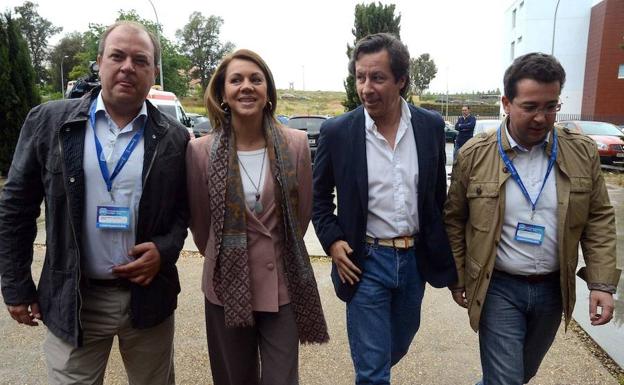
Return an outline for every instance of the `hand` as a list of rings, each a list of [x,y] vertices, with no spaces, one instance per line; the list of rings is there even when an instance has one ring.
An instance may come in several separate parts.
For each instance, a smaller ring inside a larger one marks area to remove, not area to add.
[[[590,290],[589,311],[589,316],[592,325],[596,326],[608,323],[613,318],[614,304],[613,295],[610,293],[597,290]],[[598,312],[598,307],[602,308],[600,314]]]
[[[352,285],[357,282],[359,282],[359,276],[361,274],[361,270],[352,262],[348,256],[353,253],[353,251],[348,244],[348,243],[342,240],[337,240],[330,247],[330,255],[337,268],[340,279],[343,284],[347,282]]]
[[[126,278],[131,282],[144,286],[148,286],[160,269],[161,259],[159,251],[153,242],[147,242],[136,245],[129,251],[128,255],[135,258],[135,261],[129,263],[124,265],[115,266],[112,270],[114,274],[122,278]]]
[[[11,317],[15,320],[20,324],[24,324],[30,326],[38,326],[36,320],[40,320],[42,319],[38,304],[39,303],[35,302],[28,305],[26,304],[11,306],[13,305],[7,305],[8,312],[10,313]]]
[[[468,308],[468,303],[467,299],[465,295],[465,289],[461,288],[463,289],[455,289],[451,291],[453,300],[460,306],[464,308]]]

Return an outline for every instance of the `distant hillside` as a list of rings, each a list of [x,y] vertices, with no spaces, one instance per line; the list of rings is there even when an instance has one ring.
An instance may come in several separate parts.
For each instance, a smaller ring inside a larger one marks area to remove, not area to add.
[[[304,91],[278,90],[277,113],[289,116],[298,115],[324,115],[335,116],[344,112],[344,107],[340,104],[345,98],[345,92],[321,91]],[[196,113],[205,114],[205,110],[203,106],[203,101],[198,97],[183,98],[182,103],[187,111]]]

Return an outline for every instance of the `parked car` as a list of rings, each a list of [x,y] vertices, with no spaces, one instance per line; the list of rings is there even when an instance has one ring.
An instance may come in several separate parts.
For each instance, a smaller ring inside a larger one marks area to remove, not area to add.
[[[209,119],[204,120],[199,123],[198,123],[193,127],[193,131],[196,138],[198,138],[208,134],[212,132],[213,129],[211,123]]]
[[[454,127],[451,123],[447,122],[445,122],[445,136],[446,142],[450,142],[455,143],[456,138],[458,134],[458,131],[454,129]]]
[[[194,126],[202,122],[209,120],[205,115],[203,115],[195,113],[188,113],[185,115],[191,119],[193,126]]]
[[[151,89],[148,94],[147,99],[162,112],[169,115],[177,120],[186,127],[192,139],[195,137],[192,129],[193,123],[186,113],[183,107],[174,93],[155,89]]]
[[[561,121],[556,124],[564,127],[587,135],[596,142],[602,164],[613,165],[624,165],[624,134],[614,125],[610,123],[594,121]]]
[[[285,115],[279,114],[277,116],[276,114],[276,118],[281,124],[285,125],[288,125],[289,117]]]
[[[329,117],[320,115],[301,115],[289,117],[288,126],[295,129],[299,129],[307,132],[309,145],[310,146],[312,162],[314,162],[314,159],[317,147],[317,142],[320,132],[320,128],[322,124],[325,120],[329,119]]]
[[[499,128],[501,124],[501,120],[491,119],[477,119],[475,127],[473,133],[473,137],[481,133],[487,133],[495,131]]]

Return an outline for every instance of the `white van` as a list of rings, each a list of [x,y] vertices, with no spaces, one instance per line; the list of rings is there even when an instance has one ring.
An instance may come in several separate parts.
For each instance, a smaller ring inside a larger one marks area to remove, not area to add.
[[[162,112],[171,116],[178,120],[182,124],[187,127],[191,138],[194,138],[194,134],[192,128],[192,120],[187,115],[177,97],[174,93],[155,89],[151,89],[148,94],[147,99]]]

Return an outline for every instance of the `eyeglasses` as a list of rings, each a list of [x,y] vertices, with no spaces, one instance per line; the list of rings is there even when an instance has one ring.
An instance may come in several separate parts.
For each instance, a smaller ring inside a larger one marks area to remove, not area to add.
[[[518,106],[522,112],[524,114],[528,116],[534,116],[540,113],[542,113],[547,116],[555,115],[561,110],[562,103],[555,104],[549,105],[542,108],[538,108],[537,106],[529,105],[520,105]]]

